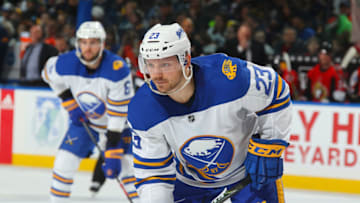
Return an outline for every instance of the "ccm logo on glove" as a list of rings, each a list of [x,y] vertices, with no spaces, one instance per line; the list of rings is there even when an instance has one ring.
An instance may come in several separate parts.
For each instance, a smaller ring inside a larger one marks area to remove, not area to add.
[[[106,150],[105,153],[105,158],[116,159],[121,159],[123,154],[124,154],[124,149],[120,148],[121,149],[116,149]]]
[[[248,152],[249,152],[255,155],[266,157],[280,157],[285,149],[286,147],[287,146],[281,145],[272,144],[274,145],[264,144],[262,144],[254,142],[253,139],[250,139],[250,142],[248,146]]]

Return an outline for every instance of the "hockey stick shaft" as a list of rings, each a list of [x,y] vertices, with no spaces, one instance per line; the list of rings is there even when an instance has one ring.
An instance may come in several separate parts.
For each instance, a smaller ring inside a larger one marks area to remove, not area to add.
[[[231,188],[227,190],[226,190],[221,193],[215,198],[210,202],[212,203],[221,203],[225,202],[225,201],[233,196],[247,186],[251,181],[251,179],[249,175],[247,176],[237,184]]]
[[[90,130],[89,127],[86,122],[82,121],[81,122],[82,124],[90,138],[95,145],[99,152],[100,152],[100,156],[104,158],[103,155],[102,149],[101,148],[96,140],[96,139]],[[129,195],[126,190],[124,185],[121,180],[117,177],[118,178],[115,178],[118,183],[126,196],[130,203],[134,203],[133,202],[129,196]]]

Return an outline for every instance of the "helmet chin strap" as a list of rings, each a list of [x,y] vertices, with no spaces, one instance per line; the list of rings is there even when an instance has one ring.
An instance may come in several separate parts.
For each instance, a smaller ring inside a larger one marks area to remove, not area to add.
[[[144,73],[145,81],[148,85],[151,90],[156,93],[160,95],[169,95],[177,92],[185,88],[189,83],[190,82],[193,75],[193,70],[191,64],[190,66],[190,75],[186,77],[185,68],[183,68],[183,75],[186,80],[182,86],[176,89],[170,90],[172,91],[165,92],[161,92],[155,89],[154,88],[151,83],[152,80],[145,75]]]

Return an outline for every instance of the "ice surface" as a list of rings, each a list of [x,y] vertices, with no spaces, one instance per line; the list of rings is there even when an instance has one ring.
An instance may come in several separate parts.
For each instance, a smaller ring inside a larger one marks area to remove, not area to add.
[[[49,190],[51,182],[51,177],[52,173],[51,169],[23,167],[4,165],[0,165],[0,203],[42,203],[49,202]],[[88,189],[91,181],[91,172],[78,172],[75,178],[71,197],[72,203],[83,203],[88,202],[111,203],[113,202],[122,203],[128,202],[120,187],[115,180],[107,180],[105,184],[98,194],[93,199]],[[309,191],[302,190],[286,189],[285,192],[286,203],[360,203],[360,195],[354,195],[338,193],[332,193]]]

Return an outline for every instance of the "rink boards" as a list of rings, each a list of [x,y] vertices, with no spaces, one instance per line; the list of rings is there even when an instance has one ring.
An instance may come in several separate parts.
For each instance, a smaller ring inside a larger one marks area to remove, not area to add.
[[[299,102],[295,102],[293,106],[293,130],[289,140],[291,144],[284,154],[285,170],[284,183],[285,187],[360,194],[360,105],[348,104],[323,104]],[[60,100],[48,89],[2,88],[0,94],[0,114],[1,118],[0,129],[0,163],[19,165],[51,168],[57,149],[66,130],[68,120],[67,113],[60,105]],[[83,161],[79,170],[92,170],[95,160],[90,158]]]

